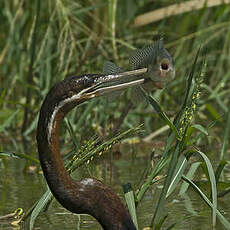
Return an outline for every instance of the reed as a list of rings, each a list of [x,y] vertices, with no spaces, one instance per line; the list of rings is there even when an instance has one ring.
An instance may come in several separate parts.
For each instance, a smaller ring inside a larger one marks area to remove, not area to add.
[[[71,172],[89,161],[92,165],[94,157],[113,144],[114,138],[102,145],[94,138],[89,140],[89,135],[105,139],[112,133],[118,121],[120,130],[134,129],[138,124],[143,123],[142,132],[133,134],[140,139],[149,136],[148,141],[163,135],[168,130],[162,155],[152,169],[150,162],[139,181],[128,189],[126,196],[135,223],[138,223],[138,207],[147,191],[158,181],[157,176],[165,173],[167,177],[162,177],[163,187],[158,203],[152,210],[151,228],[156,229],[167,227],[167,219],[162,210],[169,196],[175,195],[175,188],[179,188],[179,194],[184,195],[189,188],[193,188],[212,209],[212,225],[216,226],[216,217],[229,230],[229,223],[217,209],[217,197],[229,194],[229,188],[219,189],[220,183],[227,181],[224,175],[224,168],[229,165],[229,152],[230,108],[230,73],[229,69],[230,45],[230,6],[225,4],[175,15],[144,26],[134,27],[134,20],[138,15],[170,6],[170,1],[156,1],[150,5],[149,1],[85,0],[74,1],[70,0],[40,1],[13,0],[0,2],[1,11],[0,16],[1,25],[0,30],[0,139],[8,141],[0,141],[0,162],[7,171],[7,158],[25,159],[25,165],[32,163],[39,165],[35,151],[25,148],[35,137],[39,108],[50,87],[68,75],[90,73],[101,73],[104,61],[113,59],[117,64],[125,69],[128,65],[128,58],[133,50],[152,43],[157,34],[164,33],[166,47],[175,59],[176,77],[163,91],[153,91],[151,95],[146,95],[149,106],[132,103],[136,106],[126,114],[121,123],[119,119],[124,112],[129,101],[133,99],[129,91],[121,95],[120,99],[112,102],[106,98],[98,98],[80,106],[69,114],[60,133],[63,138],[63,151],[69,152],[66,157],[71,161],[67,164]],[[37,216],[51,196],[48,190],[37,204],[37,209],[32,208],[24,218],[25,220],[33,212],[31,220],[31,229]],[[198,169],[203,171],[208,181],[207,190],[206,194],[194,181]],[[222,148],[217,152],[219,161],[213,166],[210,150],[217,144]],[[200,44],[207,52],[196,55]],[[199,160],[191,163],[190,159],[197,155]],[[89,141],[81,148],[87,138]],[[22,146],[21,139],[26,140]],[[199,77],[204,80],[199,83]]]

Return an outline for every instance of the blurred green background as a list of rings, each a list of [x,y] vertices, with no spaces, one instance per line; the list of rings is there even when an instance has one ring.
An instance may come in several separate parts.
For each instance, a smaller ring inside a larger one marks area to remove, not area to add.
[[[37,115],[44,97],[53,84],[72,74],[101,73],[104,61],[110,60],[126,69],[128,65],[128,58],[132,50],[152,43],[158,34],[163,34],[166,47],[175,60],[176,78],[163,92],[157,91],[153,93],[168,114],[173,116],[182,102],[181,97],[184,92],[186,79],[196,52],[201,45],[207,49],[207,72],[204,85],[203,96],[197,118],[205,125],[214,120],[218,120],[218,126],[224,127],[223,116],[229,106],[229,54],[230,46],[229,19],[230,9],[229,5],[222,5],[184,13],[172,17],[164,18],[162,14],[161,20],[138,27],[134,23],[136,17],[145,13],[174,4],[184,3],[184,1],[137,1],[133,0],[121,1],[74,1],[70,0],[46,1],[22,1],[13,0],[0,2],[1,9],[0,16],[1,23],[0,30],[0,85],[1,89],[0,102],[1,107],[0,116],[0,124],[1,136],[7,137],[7,140],[19,138],[21,133],[26,140],[34,140],[34,135],[36,128]],[[100,98],[95,104],[85,120],[85,126],[81,126],[77,131],[81,134],[92,132],[92,128],[99,132],[98,129],[111,129],[114,120],[118,118],[130,98],[128,93],[122,99],[112,102]],[[136,105],[136,109],[132,110],[122,124],[124,128],[141,123],[145,124],[145,135],[159,127],[161,123],[155,122],[156,116],[143,105]],[[84,109],[84,105],[76,113],[72,114],[74,120],[78,120]],[[213,138],[217,140],[222,136],[215,133]]]
[[[221,4],[221,1],[206,1],[207,6],[209,2],[217,2],[215,7],[204,7],[198,11],[191,7],[186,11],[180,4],[199,1],[167,0],[160,1],[148,0],[67,0],[45,1],[9,0],[11,1],[0,1],[0,123],[0,151],[11,151],[23,153],[37,158],[35,138],[38,115],[41,104],[52,85],[70,75],[78,75],[86,73],[102,73],[103,65],[105,61],[109,60],[124,68],[128,68],[128,59],[133,50],[153,43],[159,35],[163,35],[165,46],[175,60],[176,77],[165,89],[152,91],[152,95],[161,105],[166,114],[173,119],[183,102],[187,77],[191,68],[193,61],[200,46],[205,47],[207,67],[199,104],[199,109],[193,122],[200,124],[208,130],[209,134],[196,139],[196,145],[208,154],[210,150],[218,149],[218,154],[214,154],[214,163],[223,159],[229,160],[229,143],[221,154],[219,154],[223,141],[226,124],[226,116],[230,103],[230,4]],[[111,135],[114,127],[125,110],[132,97],[129,90],[114,102],[105,98],[98,98],[82,105],[67,116],[76,136],[79,145],[84,141],[95,134],[103,138]],[[143,130],[138,136],[142,139],[165,125],[148,104],[133,102],[134,106],[125,117],[121,124],[121,131],[144,123]],[[161,13],[159,20],[154,21],[156,10],[165,9],[176,3],[177,15],[168,17]],[[71,149],[74,145],[64,123],[62,131],[63,152]],[[143,25],[137,17],[152,11],[152,14],[147,16],[149,21]],[[7,158],[2,157],[0,161],[0,165],[7,168]],[[166,136],[166,132],[161,132],[156,139],[163,140]],[[27,162],[25,166],[26,171],[31,162]],[[202,60],[203,56],[199,56],[198,63]],[[207,128],[212,124],[212,128]]]

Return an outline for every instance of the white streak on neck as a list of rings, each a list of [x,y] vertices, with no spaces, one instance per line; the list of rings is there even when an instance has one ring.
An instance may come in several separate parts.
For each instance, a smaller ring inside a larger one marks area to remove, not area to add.
[[[54,124],[55,126],[54,122],[56,115],[62,107],[66,105],[67,104],[80,99],[85,92],[86,91],[92,88],[93,87],[89,87],[89,88],[84,89],[77,94],[63,100],[59,102],[59,104],[55,106],[55,107],[51,116],[50,120],[48,122],[48,141],[49,145],[51,143],[51,139],[52,133],[54,129]],[[96,96],[94,95],[89,96],[92,98]]]

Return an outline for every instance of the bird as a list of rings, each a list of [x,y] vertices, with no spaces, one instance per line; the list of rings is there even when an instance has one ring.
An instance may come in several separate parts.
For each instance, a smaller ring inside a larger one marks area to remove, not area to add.
[[[142,85],[148,80],[141,77],[138,71],[134,70],[123,73],[106,75],[104,74],[88,74],[68,77],[58,83],[52,87],[46,96],[41,107],[39,117],[36,136],[40,163],[43,171],[44,176],[51,191],[58,202],[65,208],[71,212],[79,214],[88,214],[92,216],[97,220],[104,230],[137,230],[128,211],[121,201],[117,194],[108,186],[96,178],[84,178],[79,181],[73,180],[65,168],[64,164],[61,157],[59,147],[59,131],[60,125],[67,113],[80,104],[98,96],[103,96],[111,92],[119,90],[124,90],[129,87]],[[148,68],[142,68],[142,73],[146,72]],[[126,76],[134,76],[127,78],[127,81],[124,80]],[[122,78],[122,82],[118,81]]]
[[[164,49],[162,39],[152,45],[136,51],[130,58],[130,63],[132,64],[133,70],[125,72],[111,63],[106,62],[104,74],[85,74],[77,76],[71,76],[66,78],[53,86],[46,96],[41,107],[39,117],[36,136],[40,163],[47,183],[52,193],[58,202],[65,208],[71,212],[79,214],[88,214],[94,217],[100,224],[104,230],[137,230],[129,213],[116,193],[108,186],[96,178],[84,178],[79,181],[73,180],[67,171],[62,160],[59,148],[59,131],[60,125],[65,116],[75,107],[87,101],[99,96],[105,96],[110,93],[116,93],[131,87],[137,88],[140,86],[147,90],[155,87],[161,89],[174,78],[175,72],[173,64],[173,60],[169,53]]]

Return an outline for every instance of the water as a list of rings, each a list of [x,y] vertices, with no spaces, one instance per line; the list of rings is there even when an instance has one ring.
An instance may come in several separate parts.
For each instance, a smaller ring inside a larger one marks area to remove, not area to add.
[[[26,211],[37,201],[46,190],[46,186],[42,174],[33,173],[29,174],[23,172],[25,161],[17,159],[7,159],[6,164],[0,163],[0,216],[11,213],[19,207]],[[84,167],[74,173],[73,177],[78,178],[88,176],[90,171],[94,176],[103,180],[107,185],[112,186],[121,197],[123,197],[121,185],[130,181],[134,187],[140,182],[141,176],[148,162],[148,157],[145,156],[151,151],[147,146],[143,151],[143,145],[138,151],[132,152],[133,147],[129,147],[123,150],[122,156],[112,161],[107,158],[89,165],[88,170]],[[165,209],[168,213],[166,224],[164,229],[174,223],[178,223],[174,229],[178,229],[199,230],[197,229],[207,230],[211,230],[211,210],[194,191],[190,189],[183,198],[177,195],[177,191],[169,197]],[[78,229],[101,230],[100,225],[92,217],[85,215],[75,215],[62,208],[55,200],[48,211],[40,215],[35,222],[35,229],[49,230],[58,229],[67,230]],[[160,193],[161,183],[152,187],[147,193],[137,209],[138,221],[140,229],[148,227],[152,217],[154,208]],[[228,195],[223,198],[219,199],[219,210],[230,220],[230,213],[229,200]],[[0,229],[8,230],[9,229],[19,229],[18,227],[14,227],[7,221],[0,220]],[[216,229],[220,230],[224,229],[221,224],[218,224]],[[25,223],[25,229],[28,229],[28,223]]]

